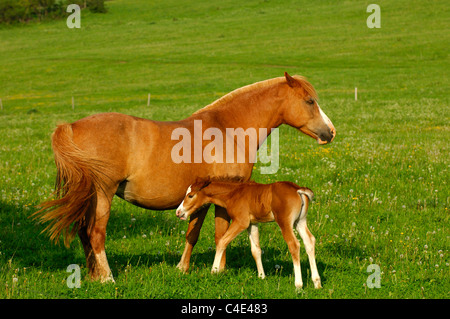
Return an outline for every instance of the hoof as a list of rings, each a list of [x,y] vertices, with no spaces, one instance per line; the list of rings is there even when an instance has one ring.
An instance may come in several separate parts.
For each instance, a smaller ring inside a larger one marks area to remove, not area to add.
[[[188,273],[189,267],[189,266],[186,267],[185,265],[180,262],[176,267],[178,269],[182,272],[184,273]]]
[[[321,282],[320,278],[315,279],[313,280],[315,289],[319,289],[322,288]]]
[[[303,283],[297,283],[295,285],[297,293],[298,292],[303,291]]]

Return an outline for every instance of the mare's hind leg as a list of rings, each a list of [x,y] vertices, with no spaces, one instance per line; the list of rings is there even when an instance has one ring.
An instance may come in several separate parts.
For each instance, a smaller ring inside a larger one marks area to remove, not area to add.
[[[197,242],[201,228],[207,212],[210,206],[208,206],[201,209],[193,215],[191,215],[188,228],[186,235],[186,243],[184,251],[180,261],[176,267],[184,272],[187,272],[189,268],[191,254],[194,247]]]
[[[100,280],[101,282],[114,281],[106,256],[105,249],[106,227],[109,219],[112,196],[107,196],[101,192],[98,192],[96,200],[93,200],[93,204],[91,208],[95,210],[95,222],[90,233],[86,227],[82,227],[78,232],[80,238],[84,248],[87,264],[89,271],[89,275],[92,280]]]

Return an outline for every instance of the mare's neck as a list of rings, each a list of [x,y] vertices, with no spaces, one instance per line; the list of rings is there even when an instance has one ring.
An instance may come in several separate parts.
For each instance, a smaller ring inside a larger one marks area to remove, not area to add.
[[[283,122],[282,115],[280,111],[283,99],[281,78],[277,78],[253,84],[236,90],[228,94],[211,104],[193,114],[190,118],[197,119],[205,119],[209,121],[210,127],[214,127],[216,123],[217,127],[228,128],[242,128],[246,130],[250,128],[254,128],[258,136],[259,145],[261,145],[265,138],[271,133],[271,129],[280,126]],[[260,137],[260,133],[267,135]]]

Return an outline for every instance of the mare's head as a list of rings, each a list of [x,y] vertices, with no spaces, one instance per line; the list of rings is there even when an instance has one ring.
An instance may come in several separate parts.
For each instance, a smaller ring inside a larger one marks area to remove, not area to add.
[[[283,119],[285,123],[298,129],[305,134],[310,136],[318,141],[319,144],[326,144],[332,142],[336,134],[336,131],[331,121],[321,109],[317,102],[317,93],[311,84],[305,79],[299,76],[294,76],[292,77],[285,71],[285,77],[288,88],[287,98],[283,104]]]
[[[177,209],[176,212],[176,216],[182,220],[186,220],[190,215],[194,213],[205,205],[209,204],[208,197],[202,190],[212,182],[208,181],[204,181],[196,182],[188,188],[184,199]]]

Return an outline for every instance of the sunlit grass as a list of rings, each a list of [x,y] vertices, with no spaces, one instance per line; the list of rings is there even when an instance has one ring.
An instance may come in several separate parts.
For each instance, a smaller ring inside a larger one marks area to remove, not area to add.
[[[446,56],[444,19],[438,14],[445,11],[444,4],[432,3],[433,10],[424,10],[423,4],[406,2],[381,3],[383,17],[381,30],[370,30],[365,27],[365,3],[344,0],[340,5],[250,1],[244,6],[229,2],[187,3],[182,6],[170,1],[154,4],[144,1],[110,1],[107,15],[83,15],[82,30],[68,30],[63,21],[0,29],[0,97],[3,103],[0,121],[0,298],[448,298],[449,138],[448,60]],[[193,254],[190,274],[182,274],[175,268],[183,250],[187,225],[176,218],[174,211],[147,211],[115,198],[107,231],[106,251],[116,284],[102,284],[88,281],[83,250],[77,239],[69,248],[53,245],[40,233],[43,227],[28,217],[52,192],[56,173],[49,138],[57,122],[70,122],[94,113],[112,111],[159,120],[181,119],[233,89],[257,81],[282,75],[284,71],[307,76],[318,90],[321,105],[336,127],[338,135],[332,144],[323,146],[292,128],[280,127],[280,168],[276,174],[266,175],[260,173],[261,162],[256,164],[252,178],[263,184],[286,179],[311,188],[316,195],[308,215],[309,228],[315,236],[317,261],[324,289],[315,290],[311,281],[306,252],[301,248],[304,289],[299,295],[295,290],[291,256],[276,224],[262,224],[260,229],[266,280],[259,280],[246,234],[242,234],[232,242],[227,252],[227,272],[216,276],[210,274],[215,250],[213,209],[209,212]],[[66,284],[69,264],[80,264],[82,273],[81,289],[69,289]],[[367,268],[372,263],[381,268],[381,289],[367,287]],[[353,91],[358,85],[359,99],[354,102]],[[147,107],[147,94],[152,93],[151,106]],[[74,96],[75,111],[70,103]]]

